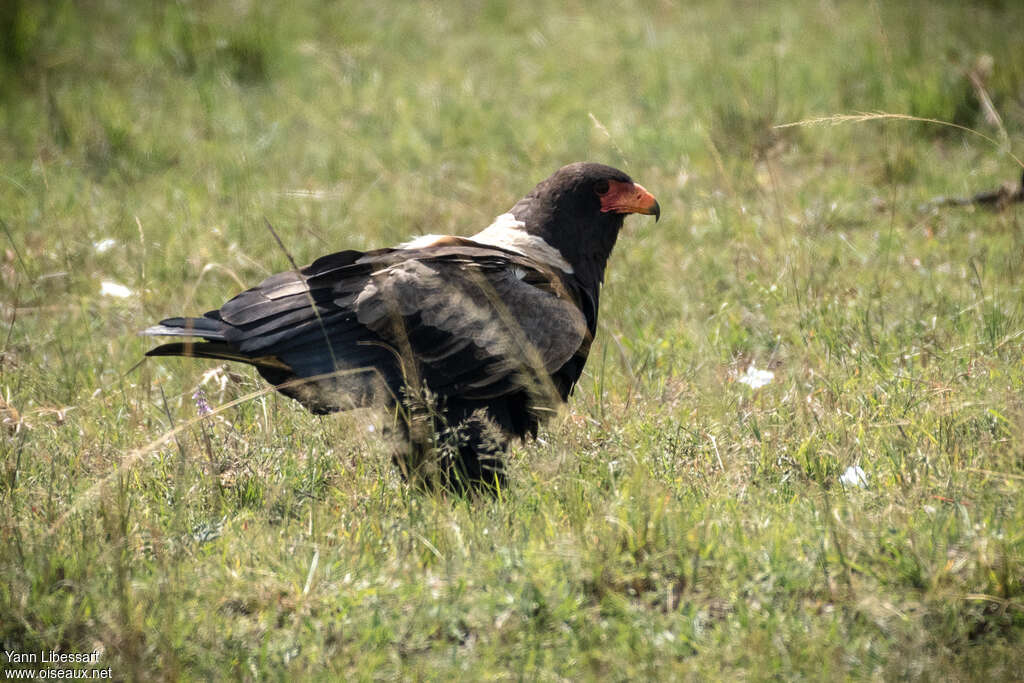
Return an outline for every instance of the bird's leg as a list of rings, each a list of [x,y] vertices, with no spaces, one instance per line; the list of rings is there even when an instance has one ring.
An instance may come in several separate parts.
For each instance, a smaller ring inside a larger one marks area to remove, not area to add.
[[[405,480],[415,487],[433,491],[441,481],[440,473],[441,465],[438,461],[438,436],[442,431],[443,417],[436,407],[436,399],[426,388],[414,389],[407,385],[403,387],[402,410],[395,411],[395,427],[401,438],[393,453],[393,460]]]
[[[482,410],[474,411],[450,428],[441,411],[407,410],[393,424],[399,440],[393,451],[392,458],[403,478],[413,487],[428,491],[434,491],[441,488],[454,493],[485,492],[493,494],[505,487],[507,482],[504,461],[508,446],[508,438]]]
[[[506,486],[504,460],[508,445],[508,438],[488,417],[484,411],[478,409],[461,421],[452,429],[447,430],[439,448],[442,475],[447,489],[458,492],[477,491],[495,493]]]

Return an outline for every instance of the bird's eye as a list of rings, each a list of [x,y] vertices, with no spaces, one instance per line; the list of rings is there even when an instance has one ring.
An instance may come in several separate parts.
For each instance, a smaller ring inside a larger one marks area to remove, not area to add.
[[[605,195],[609,191],[610,187],[608,180],[599,180],[595,185],[595,190],[596,194],[601,195]]]

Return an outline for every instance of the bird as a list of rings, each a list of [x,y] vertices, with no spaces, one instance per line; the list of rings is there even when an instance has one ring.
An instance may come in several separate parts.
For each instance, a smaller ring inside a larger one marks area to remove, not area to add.
[[[366,251],[346,250],[320,257],[307,266],[275,274],[200,317],[170,317],[140,332],[144,336],[182,338],[148,350],[147,357],[181,356],[251,364],[278,391],[318,415],[377,405],[392,417],[387,430],[398,437],[392,459],[405,479],[427,488],[454,491],[496,491],[508,485],[504,458],[511,442],[537,436],[539,424],[567,401],[583,370],[597,329],[599,299],[607,263],[628,214],[661,216],[657,198],[622,170],[598,163],[576,162],[558,169],[484,229],[471,236],[426,234],[394,247]]]

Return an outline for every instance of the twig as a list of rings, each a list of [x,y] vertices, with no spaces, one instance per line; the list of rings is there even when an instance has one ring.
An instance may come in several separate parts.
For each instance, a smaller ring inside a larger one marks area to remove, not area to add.
[[[953,206],[966,206],[977,205],[999,210],[1005,209],[1011,204],[1024,202],[1024,172],[1022,172],[1020,184],[1016,188],[1008,181],[995,190],[978,193],[970,197],[962,198],[940,196],[932,199],[922,207],[926,209]]]

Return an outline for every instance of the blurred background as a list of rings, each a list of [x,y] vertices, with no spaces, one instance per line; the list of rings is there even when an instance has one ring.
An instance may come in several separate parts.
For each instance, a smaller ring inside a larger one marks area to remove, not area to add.
[[[774,2],[571,4],[555,9],[527,2],[400,3],[370,7],[368,3],[293,2],[148,2],[7,0],[0,11],[0,43],[3,114],[4,204],[10,225],[67,228],[68,243],[111,235],[135,243],[135,215],[149,229],[192,245],[211,228],[256,250],[269,239],[257,225],[266,213],[298,242],[320,240],[314,251],[345,243],[399,239],[409,234],[475,228],[563,162],[591,158],[624,167],[660,190],[680,218],[696,198],[726,191],[757,194],[759,164],[770,159],[804,174],[808,189],[835,198],[831,168],[856,169],[859,182],[843,188],[845,200],[871,195],[883,187],[945,182],[958,191],[967,173],[994,174],[982,161],[998,151],[948,128],[874,124],[823,130],[777,129],[773,125],[826,114],[883,111],[933,118],[979,129],[994,137],[1021,135],[1023,75],[1017,2],[927,3]],[[951,169],[892,138],[892,128],[899,138],[930,137],[939,149],[978,147],[975,163]],[[71,216],[55,216],[50,204],[71,194],[84,200]],[[1003,121],[988,117],[976,90],[981,84]]]
[[[622,167],[656,192],[670,220],[657,226],[657,237],[630,244],[627,264],[609,274],[645,273],[635,280],[669,298],[685,291],[686,265],[718,267],[718,256],[759,221],[798,225],[800,239],[852,220],[866,204],[912,206],[936,195],[971,194],[1017,177],[1007,152],[1024,135],[1024,81],[1019,2],[867,2],[580,3],[551,8],[528,2],[399,3],[263,2],[123,2],[96,0],[7,0],[0,9],[1,215],[34,278],[57,272],[16,294],[22,298],[97,294],[107,278],[138,294],[147,318],[169,312],[153,281],[179,289],[206,271],[206,288],[185,288],[187,306],[215,306],[227,291],[287,264],[262,222],[277,225],[299,263],[336,249],[382,246],[422,233],[473,233],[553,170],[573,160],[595,160]],[[996,143],[948,127],[899,121],[776,129],[808,117],[878,110],[974,126]],[[635,322],[673,323],[643,304]],[[12,274],[3,283],[8,301],[19,287]],[[772,251],[773,239],[752,248]]]

